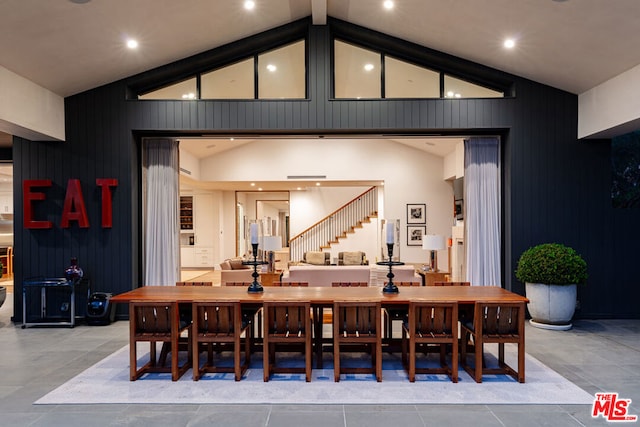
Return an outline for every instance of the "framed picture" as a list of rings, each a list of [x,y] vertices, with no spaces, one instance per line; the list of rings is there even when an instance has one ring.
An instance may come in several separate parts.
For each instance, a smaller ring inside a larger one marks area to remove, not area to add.
[[[422,246],[423,237],[426,233],[426,226],[422,225],[418,226],[407,226],[407,246]]]
[[[407,204],[407,224],[426,224],[426,204]]]

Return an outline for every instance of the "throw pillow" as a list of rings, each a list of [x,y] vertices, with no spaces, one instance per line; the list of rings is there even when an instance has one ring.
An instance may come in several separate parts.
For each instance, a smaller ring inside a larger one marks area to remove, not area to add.
[[[343,265],[361,265],[362,263],[362,259],[363,257],[361,252],[344,252],[343,255]]]
[[[325,252],[311,251],[310,252],[306,252],[305,257],[305,261],[310,264],[317,265],[324,265],[325,263]]]
[[[220,262],[220,266],[221,270],[231,270],[232,268],[230,263],[229,260],[226,260],[221,263]]]

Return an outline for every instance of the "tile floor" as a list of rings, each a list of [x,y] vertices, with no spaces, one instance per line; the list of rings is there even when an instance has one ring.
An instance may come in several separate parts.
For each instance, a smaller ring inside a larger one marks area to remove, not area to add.
[[[166,426],[323,426],[426,426],[471,425],[475,427],[490,426],[577,426],[608,425],[602,418],[591,419],[591,405],[236,405],[32,405],[34,401],[127,343],[129,322],[119,321],[105,327],[80,325],[72,329],[64,328],[35,327],[24,329],[12,323],[12,294],[9,299],[0,310],[0,426]],[[640,320],[577,320],[572,330],[564,332],[546,331],[527,326],[527,352],[592,394],[599,391],[618,392],[621,398],[633,399],[629,414],[640,415]]]

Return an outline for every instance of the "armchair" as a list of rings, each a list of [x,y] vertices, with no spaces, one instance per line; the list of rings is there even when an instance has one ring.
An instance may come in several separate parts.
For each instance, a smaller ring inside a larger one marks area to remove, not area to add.
[[[246,282],[251,283],[253,280],[252,273],[254,271],[247,266],[242,264],[242,258],[238,258],[236,259],[227,259],[220,264],[221,272],[221,285],[224,286],[229,282]]]

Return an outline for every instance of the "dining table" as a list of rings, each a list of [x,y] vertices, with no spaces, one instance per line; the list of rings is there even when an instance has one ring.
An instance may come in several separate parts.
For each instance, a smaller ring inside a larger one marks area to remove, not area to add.
[[[381,287],[264,287],[262,292],[248,292],[246,287],[230,286],[193,287],[189,286],[141,286],[132,290],[113,296],[110,301],[115,304],[135,302],[151,302],[168,303],[175,302],[183,306],[187,306],[194,302],[239,302],[243,308],[260,308],[265,301],[308,301],[313,309],[314,335],[314,349],[316,356],[316,367],[322,367],[322,349],[323,339],[322,334],[323,312],[324,308],[331,308],[336,301],[364,302],[380,302],[383,308],[408,308],[411,301],[449,302],[454,301],[471,309],[476,302],[529,302],[526,297],[496,286],[443,286],[401,287],[398,293],[383,293]]]

